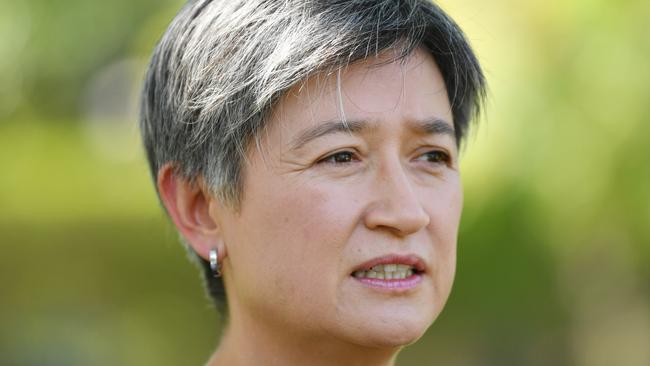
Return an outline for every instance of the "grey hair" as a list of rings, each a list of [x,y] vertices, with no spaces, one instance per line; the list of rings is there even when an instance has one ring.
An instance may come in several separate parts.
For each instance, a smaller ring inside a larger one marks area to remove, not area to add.
[[[442,74],[451,103],[457,143],[461,143],[466,134],[470,120],[479,113],[485,94],[485,80],[479,64],[461,29],[436,5],[426,0],[191,0],[180,10],[155,48],[145,79],[142,95],[140,125],[143,140],[154,181],[163,164],[171,163],[177,174],[190,182],[202,179],[219,200],[236,208],[241,200],[243,181],[242,170],[248,148],[260,135],[274,105],[290,88],[316,73],[333,73],[350,64],[389,50],[395,51],[394,61],[403,59],[420,46],[432,55]],[[223,283],[209,276],[207,263],[203,262],[207,274],[209,290],[217,302],[224,301]]]

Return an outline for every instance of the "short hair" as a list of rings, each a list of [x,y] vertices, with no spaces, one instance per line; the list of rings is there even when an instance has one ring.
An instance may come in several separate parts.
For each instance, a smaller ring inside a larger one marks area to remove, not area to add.
[[[140,122],[141,132],[152,176],[155,182],[158,171],[164,164],[171,163],[176,174],[190,182],[200,178],[217,198],[234,208],[238,206],[242,195],[243,179],[242,170],[248,148],[264,128],[274,105],[291,87],[318,73],[331,73],[353,63],[389,50],[395,55],[391,62],[404,59],[420,46],[431,54],[441,72],[450,100],[457,142],[459,146],[466,135],[470,121],[480,112],[486,91],[485,78],[476,57],[460,27],[433,2],[425,0],[190,0],[176,15],[154,50],[145,79],[141,102]],[[208,291],[219,309],[226,309],[225,294],[222,281],[212,276],[207,262],[197,257],[204,270]]]

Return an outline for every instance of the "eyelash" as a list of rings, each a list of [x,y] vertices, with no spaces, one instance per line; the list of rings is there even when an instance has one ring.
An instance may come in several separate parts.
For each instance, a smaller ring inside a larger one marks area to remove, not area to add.
[[[317,164],[332,164],[337,165],[350,163],[359,160],[354,152],[348,151],[340,151],[327,156],[317,162]],[[434,164],[442,164],[448,165],[451,163],[451,159],[450,155],[443,151],[439,150],[434,150],[424,153],[417,158],[424,157],[433,155],[436,157],[434,162],[427,159],[426,160]],[[344,161],[338,161],[336,160],[341,157],[345,157]]]
[[[443,151],[439,150],[433,150],[428,152],[427,152],[420,156],[428,156],[433,155],[437,156],[437,157],[436,161],[429,161],[429,162],[437,164],[445,163],[444,164],[448,165],[451,163],[451,159],[450,155]]]
[[[353,159],[357,160],[354,152],[348,151],[340,151],[327,156],[317,162],[319,164],[323,163],[328,164],[334,164],[336,165],[349,163],[353,161]],[[347,156],[348,160],[343,162],[339,161],[336,161],[336,157],[340,157],[342,156]]]

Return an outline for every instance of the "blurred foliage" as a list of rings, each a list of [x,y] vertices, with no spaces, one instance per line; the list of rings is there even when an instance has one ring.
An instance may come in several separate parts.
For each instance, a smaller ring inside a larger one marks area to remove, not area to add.
[[[636,0],[511,1],[444,0],[439,3],[461,24],[477,51],[488,76],[491,93],[486,115],[467,146],[463,159],[466,202],[459,243],[457,282],[445,311],[421,341],[403,351],[399,365],[650,365],[650,102],[650,2]],[[137,137],[137,95],[146,62],[154,44],[180,6],[180,1],[134,1],[31,0],[0,2],[0,241],[3,250],[0,259],[0,365],[157,365],[202,364],[218,340],[219,320],[202,291],[199,273],[185,258],[185,252],[157,203]]]

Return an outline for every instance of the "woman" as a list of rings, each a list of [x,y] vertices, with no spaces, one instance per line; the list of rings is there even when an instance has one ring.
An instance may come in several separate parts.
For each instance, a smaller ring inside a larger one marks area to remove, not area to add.
[[[455,270],[456,240],[463,199],[458,168],[458,150],[472,116],[477,113],[484,93],[484,78],[475,57],[459,28],[438,7],[425,0],[324,1],[318,0],[190,1],[177,15],[154,51],[143,93],[141,129],[151,169],[161,201],[188,248],[205,270],[207,286],[219,309],[228,319],[221,342],[208,365],[393,365],[400,348],[419,339],[440,313],[450,292]]]

